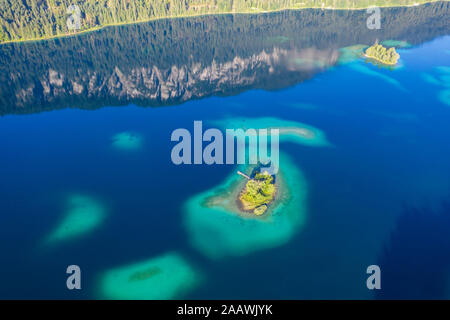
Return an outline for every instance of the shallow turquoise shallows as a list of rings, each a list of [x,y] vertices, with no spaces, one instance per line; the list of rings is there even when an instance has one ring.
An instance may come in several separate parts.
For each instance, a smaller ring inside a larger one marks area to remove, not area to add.
[[[241,217],[238,212],[223,207],[238,199],[227,196],[226,192],[239,182],[243,178],[234,172],[219,186],[193,197],[187,201],[185,208],[185,223],[190,241],[194,247],[207,256],[214,259],[230,256],[241,255],[264,249],[275,247],[286,243],[296,232],[301,230],[306,218],[307,210],[307,183],[302,173],[287,156],[281,155],[279,177],[285,180],[282,184],[283,191],[268,218]],[[212,197],[225,197],[224,203],[220,205],[205,206],[206,200]],[[244,172],[249,170],[239,168]]]

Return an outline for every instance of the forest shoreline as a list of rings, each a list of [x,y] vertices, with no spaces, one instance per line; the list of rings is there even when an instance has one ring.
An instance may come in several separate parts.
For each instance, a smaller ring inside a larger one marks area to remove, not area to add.
[[[251,11],[227,12],[205,13],[180,15],[161,17],[155,17],[142,20],[122,22],[107,24],[79,31],[51,36],[26,39],[19,39],[0,42],[0,46],[6,44],[18,43],[35,42],[51,40],[62,38],[74,37],[89,33],[94,32],[110,27],[139,24],[162,20],[177,19],[201,17],[224,15],[244,15],[253,14],[251,15],[291,11],[298,11],[312,9],[319,10],[317,9],[325,10],[348,11],[360,11],[372,7],[376,7],[373,5],[367,5],[367,6],[355,8],[349,8],[321,7],[316,6],[297,8],[286,8],[270,10]],[[426,0],[419,3],[407,5],[389,5],[375,6],[381,8],[400,8],[415,7],[433,3],[440,2],[435,0]]]

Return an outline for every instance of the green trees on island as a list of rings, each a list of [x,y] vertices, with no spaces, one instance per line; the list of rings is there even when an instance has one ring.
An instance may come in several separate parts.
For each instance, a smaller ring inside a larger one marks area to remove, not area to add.
[[[374,45],[370,47],[365,51],[365,55],[370,58],[372,58],[385,64],[394,65],[395,65],[400,57],[400,56],[396,51],[394,47],[388,49],[377,43],[374,44]]]
[[[295,0],[0,0],[0,42],[19,40],[46,38],[63,35],[108,25],[144,21],[157,18],[187,16],[216,13],[252,13],[288,9],[315,8],[330,8],[349,9],[364,8],[372,5],[387,6],[395,6],[412,5],[419,3],[433,2],[438,0],[305,0],[301,1]],[[81,10],[80,23],[81,30],[73,31],[68,27],[67,19],[72,15],[66,11],[72,5],[77,5]]]
[[[244,210],[248,211],[252,211],[256,215],[262,215],[267,209],[268,204],[273,201],[275,194],[276,190],[274,182],[273,177],[265,171],[264,173],[257,173],[253,179],[248,180],[244,189],[241,193],[239,197]]]

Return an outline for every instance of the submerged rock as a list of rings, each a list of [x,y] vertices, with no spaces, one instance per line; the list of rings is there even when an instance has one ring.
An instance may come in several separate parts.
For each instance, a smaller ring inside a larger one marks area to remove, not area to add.
[[[105,215],[105,209],[100,202],[89,196],[78,194],[68,196],[66,212],[60,223],[57,226],[50,234],[47,238],[47,243],[52,243],[67,240],[90,232],[100,225],[104,219]]]
[[[146,299],[150,300],[157,299],[165,300],[179,297],[195,287],[199,281],[199,276],[189,264],[177,253],[168,253],[140,262],[112,269],[107,271],[101,276],[100,285],[101,297],[108,299]]]

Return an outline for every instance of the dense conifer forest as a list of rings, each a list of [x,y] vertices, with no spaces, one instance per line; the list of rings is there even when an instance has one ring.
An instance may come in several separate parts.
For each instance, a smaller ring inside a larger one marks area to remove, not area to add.
[[[0,0],[0,42],[47,38],[85,31],[111,25],[146,21],[159,18],[189,16],[217,13],[253,13],[288,9],[315,8],[355,9],[374,5],[379,6],[405,6],[436,1],[434,0]],[[77,11],[68,9],[73,5],[78,6],[80,14],[75,22],[78,22],[77,28],[71,28],[68,21]]]

